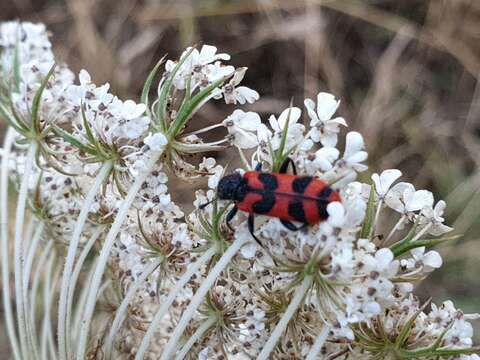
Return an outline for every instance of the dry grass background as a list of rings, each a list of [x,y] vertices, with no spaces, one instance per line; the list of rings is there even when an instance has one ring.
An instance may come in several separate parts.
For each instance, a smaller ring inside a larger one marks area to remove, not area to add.
[[[342,99],[341,114],[349,120],[350,126],[364,134],[370,156],[371,171],[394,167],[401,169],[407,179],[417,186],[432,188],[437,197],[448,200],[447,217],[464,236],[460,241],[441,248],[447,265],[421,286],[423,295],[438,301],[451,298],[467,311],[480,311],[480,169],[480,0],[245,0],[144,0],[2,0],[0,4],[0,20],[18,19],[45,22],[50,29],[57,56],[74,70],[87,69],[97,83],[108,81],[119,96],[136,98],[149,70],[164,53],[175,58],[186,45],[207,43],[233,55],[234,64],[250,67],[245,82],[264,96],[251,108],[264,115],[279,112],[293,99],[300,105],[305,96],[314,96],[320,90],[333,92]],[[229,110],[219,104],[202,113],[197,126],[222,119]]]

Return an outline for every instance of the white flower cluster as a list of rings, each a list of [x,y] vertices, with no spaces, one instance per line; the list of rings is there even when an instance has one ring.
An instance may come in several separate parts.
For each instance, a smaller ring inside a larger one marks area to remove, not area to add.
[[[346,134],[343,148],[337,144],[347,121],[335,115],[341,102],[331,94],[319,92],[316,101],[306,98],[304,115],[310,121],[302,122],[302,108],[291,106],[263,122],[258,113],[236,109],[227,118],[193,133],[184,133],[196,112],[209,100],[222,99],[229,105],[252,103],[260,98],[256,91],[240,84],[247,70],[223,64],[231,58],[210,45],[186,49],[177,61],[167,60],[154,99],[150,99],[150,89],[163,63],[159,63],[148,77],[140,101],[122,100],[109,92],[109,85],[96,86],[85,69],[80,72],[77,83],[67,66],[54,66],[54,59],[44,25],[13,22],[0,24],[0,116],[10,125],[2,152],[2,204],[6,204],[7,175],[19,188],[14,238],[2,235],[3,272],[8,271],[8,244],[12,242],[18,318],[7,328],[15,358],[68,359],[102,358],[137,359],[352,359],[478,359],[472,344],[472,316],[465,315],[448,301],[427,313],[412,292],[414,285],[443,264],[439,253],[428,248],[449,239],[443,235],[453,229],[444,224],[445,201],[434,202],[432,193],[398,181],[402,174],[394,168],[372,176],[370,184],[356,182],[357,174],[367,170],[363,135],[353,131]],[[204,157],[200,164],[191,163],[190,154],[224,150],[230,145],[238,151],[244,167],[236,170],[242,174],[261,165],[263,171],[276,173],[289,159],[300,175],[310,175],[328,184],[341,198],[323,206],[325,220],[296,231],[288,230],[279,219],[256,216],[255,233],[261,245],[252,238],[245,215],[239,212],[228,227],[225,221],[232,202],[216,199],[216,187],[226,169],[212,157]],[[206,178],[209,188],[195,191],[194,211],[187,214],[173,200],[167,184],[170,178],[191,180]],[[46,304],[58,302],[58,322],[52,328],[50,310],[44,314],[40,336],[34,307],[40,281],[45,288]],[[217,127],[226,128],[225,138],[206,144],[199,135]],[[50,269],[41,280],[31,275],[33,265],[44,262],[51,253]],[[31,228],[39,227],[38,237],[23,226],[27,204],[32,215]],[[7,321],[13,322],[12,305],[5,303]],[[9,293],[8,282],[3,284],[3,291]]]

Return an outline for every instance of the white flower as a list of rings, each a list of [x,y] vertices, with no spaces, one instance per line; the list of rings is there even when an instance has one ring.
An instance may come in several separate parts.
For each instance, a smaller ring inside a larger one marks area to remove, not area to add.
[[[6,78],[11,76],[15,57],[17,57],[20,65],[26,64],[33,60],[38,64],[46,62],[51,64],[54,60],[54,57],[46,28],[44,24],[35,24],[28,22],[9,21],[0,24],[0,72]]]
[[[468,322],[462,319],[458,320],[455,320],[453,326],[449,329],[445,335],[445,343],[449,346],[454,348],[458,348],[471,347],[472,345],[473,329],[472,325]]]
[[[202,171],[206,171],[208,174],[208,185],[210,189],[216,189],[217,186],[220,179],[223,175],[224,173],[224,169],[221,165],[217,165],[215,159],[210,157],[211,158],[203,158],[203,160],[199,165],[199,170]]]
[[[379,175],[375,172],[371,177],[375,185],[375,190],[379,197],[383,199],[390,189],[393,183],[402,175],[401,171],[394,169],[385,170]]]
[[[203,45],[200,50],[189,47],[183,53],[181,57],[183,62],[175,75],[173,82],[174,86],[179,90],[183,90],[187,87],[187,82],[190,82],[190,88],[192,92],[199,87],[203,88],[213,82],[223,77],[233,74],[234,70],[234,66],[225,66],[221,65],[221,61],[225,61],[230,59],[230,55],[223,53],[217,54],[217,47],[209,45]],[[177,65],[177,62],[168,60],[165,65],[166,72],[172,72]],[[185,60],[188,53],[190,55]]]
[[[164,135],[160,133],[157,132],[157,133],[149,135],[149,136],[145,138],[144,143],[149,146],[150,149],[155,152],[159,152],[163,151],[163,150],[168,143],[168,141]]]
[[[437,327],[441,329],[449,325],[451,319],[456,311],[456,310],[451,301],[447,301],[442,304],[442,306],[438,306],[434,303],[431,304],[431,310],[428,317],[435,327]]]
[[[236,69],[234,75],[228,83],[222,87],[221,92],[225,99],[226,104],[237,104],[237,102],[241,104],[245,104],[247,102],[251,104],[259,99],[259,94],[254,90],[244,86],[238,86],[243,79],[247,69],[246,66],[242,68]]]
[[[269,121],[271,127],[275,133],[281,133],[288,124],[289,131],[296,125],[301,125],[296,123],[300,118],[301,114],[301,110],[296,107],[292,107],[284,110],[281,114],[278,119],[273,115],[270,116]]]
[[[345,220],[345,214],[346,212],[344,206],[339,202],[332,202],[327,205],[327,211],[329,215],[328,220],[328,221],[332,226],[336,227],[340,227],[344,224]]]
[[[247,305],[245,310],[247,315],[247,320],[243,323],[239,325],[241,334],[248,337],[252,337],[265,329],[265,311],[262,310],[251,305]]]
[[[175,300],[154,330],[154,339],[144,357],[159,358],[181,316],[192,314],[184,333],[200,335],[187,357],[203,359],[224,358],[234,359],[257,358],[281,317],[289,323],[270,358],[305,358],[312,346],[313,337],[325,323],[331,330],[320,353],[323,357],[376,358],[384,357],[385,346],[370,346],[369,335],[380,341],[376,330],[383,329],[386,339],[395,339],[410,319],[412,323],[402,348],[414,351],[429,346],[439,339],[442,349],[471,347],[474,328],[466,321],[477,318],[476,314],[465,315],[449,301],[438,307],[433,304],[430,314],[421,311],[419,300],[411,294],[414,282],[443,264],[438,252],[419,247],[397,260],[389,248],[378,248],[379,240],[361,234],[371,186],[352,180],[367,167],[363,163],[367,158],[362,136],[354,131],[347,134],[343,156],[336,147],[339,130],[347,123],[341,118],[333,118],[340,103],[332,94],[318,93],[316,104],[310,98],[305,101],[312,129],[307,133],[300,121],[301,109],[294,107],[284,110],[278,118],[271,116],[267,128],[256,113],[236,110],[222,122],[178,138],[193,151],[206,144],[196,135],[225,125],[229,135],[211,144],[224,144],[229,140],[238,147],[248,149],[246,161],[254,165],[260,163],[268,170],[270,162],[279,160],[270,150],[278,150],[283,132],[288,128],[283,156],[290,156],[298,168],[299,175],[318,176],[338,192],[340,200],[327,203],[304,202],[305,211],[316,210],[324,220],[296,232],[286,230],[279,218],[256,216],[255,233],[262,242],[260,247],[251,235],[245,213],[240,212],[231,221],[233,233],[225,227],[225,212],[233,205],[228,201],[199,206],[217,199],[215,188],[225,169],[212,157],[204,157],[198,167],[186,162],[184,154],[174,149],[152,165],[149,156],[156,156],[168,146],[165,133],[149,133],[150,121],[145,105],[131,100],[121,100],[109,92],[109,84],[97,87],[86,70],[80,71],[78,84],[67,68],[58,67],[42,96],[41,121],[57,121],[82,142],[102,145],[98,152],[114,150],[123,158],[115,165],[115,176],[107,176],[88,208],[88,219],[79,239],[82,246],[101,223],[99,244],[104,244],[108,231],[103,228],[120,215],[125,216],[106,259],[109,281],[101,288],[106,290],[97,301],[108,301],[113,289],[124,298],[135,280],[158,259],[162,262],[138,287],[125,310],[135,309],[135,316],[119,325],[114,352],[123,358],[134,357],[160,303],[174,294]],[[74,147],[52,133],[52,157],[58,153],[69,168],[80,168],[78,175],[62,175],[40,151],[29,178],[25,177],[26,157],[24,143],[15,143],[8,165],[12,181],[26,180],[29,205],[42,206],[39,221],[48,222],[48,234],[59,243],[68,244],[89,191],[102,166],[100,157],[81,152],[70,153],[65,149]],[[8,23],[0,26],[0,75],[9,80],[16,44],[20,53],[20,84],[17,95],[2,87],[5,95],[11,95],[14,109],[22,116],[29,115],[34,95],[54,60],[45,27],[31,24]],[[258,99],[258,93],[240,84],[247,69],[223,65],[221,61],[230,59],[229,54],[218,54],[215,47],[206,45],[198,49],[187,48],[190,53],[174,76],[168,114],[174,119],[187,96],[186,89],[196,93],[219,79],[227,82],[206,97],[224,97],[227,103],[250,103]],[[378,198],[403,215],[400,222],[415,220],[417,233],[439,235],[451,229],[442,222],[446,202],[440,201],[434,206],[433,195],[425,190],[416,191],[412,184],[395,183],[401,174],[399,170],[391,169],[372,176]],[[172,200],[175,196],[166,184],[170,177],[161,168],[178,169],[186,165],[185,172],[208,178],[208,188],[196,191],[193,211],[186,215]],[[215,325],[200,334],[197,330],[210,315],[216,315]],[[289,192],[306,183],[284,181],[278,191]],[[314,279],[308,290],[298,283],[306,270]],[[168,61],[160,88],[179,62]],[[210,280],[207,299],[192,298]],[[378,216],[374,234],[385,231],[384,216]],[[303,295],[297,310],[286,306],[297,294]],[[100,311],[93,314],[92,331],[100,323],[104,314]],[[228,259],[208,248],[217,246],[234,257]],[[457,355],[451,359],[480,360],[477,355]],[[81,110],[85,112],[94,140],[86,130]],[[330,191],[322,187],[313,193],[325,198]],[[232,244],[243,244],[237,254],[227,250]],[[183,276],[193,265],[198,266],[189,279]],[[178,284],[183,287],[179,294],[170,293]],[[210,276],[214,264],[219,271],[215,277]],[[201,306],[191,312],[184,309],[196,304]],[[133,182],[139,187],[136,193],[131,192]],[[127,199],[134,202],[123,212]],[[248,195],[261,199],[260,195],[250,191]],[[86,294],[94,302],[97,294]]]
[[[243,149],[246,149],[254,147],[258,145],[258,141],[256,133],[261,124],[260,116],[254,112],[246,112],[237,109],[223,121],[224,126],[226,126],[227,130],[233,137],[232,143]]]
[[[110,110],[114,116],[128,120],[131,120],[140,117],[145,111],[147,107],[143,104],[137,104],[131,100],[127,100],[124,102],[118,99],[115,99]]]
[[[429,223],[431,224],[428,230],[428,233],[435,236],[439,236],[451,231],[453,228],[443,224],[444,220],[443,215],[446,205],[445,201],[439,200],[433,209],[430,207],[423,207],[421,214],[424,218],[421,219],[421,223]]]
[[[292,107],[284,110],[280,115],[278,119],[272,114],[269,119],[269,123],[274,133],[274,136],[272,140],[272,147],[275,151],[279,148],[282,135],[282,133],[286,128],[288,123],[286,142],[286,148],[287,150],[292,148],[304,141],[303,133],[305,128],[302,124],[296,123],[300,118],[301,114],[301,110],[296,107]]]
[[[365,257],[363,261],[365,265],[365,269],[370,272],[376,274],[371,274],[372,277],[382,276],[386,278],[392,278],[397,274],[399,266],[399,261],[394,259],[394,256],[391,250],[387,248],[382,248],[377,251],[373,257],[369,255]]]
[[[385,199],[386,204],[395,211],[407,215],[413,212],[426,208],[432,207],[434,201],[432,193],[426,190],[420,190],[416,191],[413,185],[409,183],[401,182],[392,187]]]
[[[333,162],[338,159],[339,153],[338,149],[331,147],[323,147],[318,150],[313,155],[306,155],[305,164],[305,168],[308,174],[314,175],[318,170],[325,172],[331,170],[333,166]]]
[[[460,360],[480,360],[480,356],[479,356],[476,354],[471,354],[469,355],[460,355]]]
[[[241,224],[245,226],[240,226],[235,228],[235,234],[236,238],[241,238],[249,240],[240,250],[242,256],[246,259],[253,259],[258,249],[258,245],[256,241],[254,241],[251,234],[246,225],[247,224]]]
[[[367,152],[363,150],[364,148],[364,143],[362,135],[357,132],[349,132],[346,137],[346,143],[344,153],[342,158],[337,162],[337,166],[341,169],[352,170],[356,172],[360,172],[365,171],[368,167],[361,162],[365,161],[368,157]]]
[[[337,142],[337,137],[340,130],[339,125],[348,126],[343,118],[339,117],[332,119],[332,117],[338,108],[340,101],[335,100],[335,97],[331,94],[320,92],[317,96],[317,108],[315,111],[315,104],[313,100],[309,99],[305,99],[304,104],[307,109],[308,114],[311,120],[310,124],[311,130],[309,134],[314,142],[320,142],[325,146],[335,146]]]
[[[191,62],[193,66],[198,65],[205,65],[214,62],[218,60],[222,60],[226,61],[230,60],[230,55],[225,53],[221,53],[217,54],[217,47],[210,45],[203,45],[200,51],[194,49],[191,54]],[[190,48],[187,48],[186,52],[190,51]]]
[[[124,138],[133,140],[141,137],[145,133],[146,133],[149,128],[150,122],[150,117],[143,116],[125,122],[125,123],[117,128],[116,135]]]
[[[348,230],[356,228],[360,224],[363,219],[365,215],[366,205],[362,200],[356,199],[344,204],[340,202],[332,202],[327,205],[327,211],[329,215],[328,223],[334,227],[348,229]]]
[[[430,251],[425,253],[425,247],[418,247],[410,251],[412,256],[412,259],[401,259],[401,266],[411,270],[421,266],[423,271],[428,273],[442,266],[442,259],[439,253],[435,251]]]
[[[81,69],[79,73],[79,80],[81,85],[83,86],[87,85],[91,83],[91,77],[87,70],[83,69]]]

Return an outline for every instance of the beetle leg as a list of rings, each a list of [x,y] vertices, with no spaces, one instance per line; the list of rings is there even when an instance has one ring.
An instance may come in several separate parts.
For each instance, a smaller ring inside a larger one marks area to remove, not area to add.
[[[235,231],[232,227],[230,223],[230,222],[234,217],[237,214],[238,210],[238,209],[235,205],[228,213],[225,218],[226,224],[230,230],[234,232]]]
[[[308,224],[303,224],[302,226],[298,227],[291,222],[289,221],[284,220],[280,220],[280,221],[284,227],[285,226],[288,230],[293,231],[297,231],[302,229]]]
[[[288,168],[288,165],[291,165],[292,169],[294,175],[297,175],[296,167],[294,161],[289,157],[287,157],[282,164],[279,170],[279,173],[286,173]]]
[[[252,214],[251,213],[248,217],[247,223],[248,225],[248,229],[252,236],[259,245],[263,247],[262,243],[260,241],[254,234],[254,215]]]

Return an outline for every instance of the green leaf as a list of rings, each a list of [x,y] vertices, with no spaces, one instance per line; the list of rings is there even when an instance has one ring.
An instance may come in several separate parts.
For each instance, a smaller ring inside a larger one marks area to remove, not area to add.
[[[110,159],[111,157],[107,150],[103,147],[101,142],[99,142],[98,138],[94,136],[93,132],[87,117],[85,111],[83,104],[81,106],[81,112],[83,125],[85,128],[87,139],[92,146],[96,149],[98,155],[104,159]]]
[[[390,248],[394,255],[396,257],[400,256],[409,251],[415,248],[422,247],[430,248],[435,246],[446,242],[455,240],[462,237],[464,235],[452,235],[454,236],[449,236],[433,239],[420,239],[416,241],[412,242],[408,240],[406,241],[403,240],[392,245]]]
[[[431,358],[435,357],[440,358],[449,358],[454,356],[463,355],[467,355],[476,353],[480,351],[480,347],[475,347],[459,349],[438,349],[434,350],[429,347],[429,348],[414,350],[398,350],[401,359],[408,359]]]
[[[46,76],[43,80],[33,99],[32,104],[32,108],[31,112],[33,128],[37,134],[41,132],[40,125],[40,120],[38,115],[40,108],[40,104],[42,97],[43,93],[50,78],[53,74],[55,69],[55,63],[51,68]]]
[[[28,124],[26,120],[25,120],[18,114],[16,109],[13,104],[13,100],[10,100],[10,109],[11,113],[15,119],[17,123],[18,124],[25,129],[26,132],[29,132],[31,130],[31,126]]]
[[[92,155],[97,155],[97,153],[93,147],[89,146],[88,146],[84,144],[78,140],[72,135],[66,131],[55,125],[53,125],[53,130],[56,134],[69,143],[74,146],[83,151]]]
[[[167,133],[167,137],[170,141],[174,139],[178,134],[185,124],[193,115],[197,109],[207,97],[211,95],[212,91],[224,82],[230,77],[228,76],[220,79],[214,82],[195,95],[191,100],[183,104],[179,110],[177,116],[175,120],[169,128]]]
[[[220,226],[222,222],[224,214],[225,214],[228,208],[228,205],[220,209],[220,211],[217,211],[213,219],[212,223],[214,230],[215,238],[218,240],[224,239],[220,231]],[[214,202],[217,203],[217,201]]]
[[[402,347],[410,334],[413,328],[415,321],[417,318],[423,311],[430,302],[430,300],[427,300],[408,320],[403,326],[402,330],[398,336],[395,341],[395,346],[399,349]]]
[[[194,49],[193,46],[188,53],[183,57],[179,61],[168,77],[164,84],[160,84],[160,89],[158,98],[157,111],[157,120],[159,120],[163,131],[166,131],[167,124],[166,123],[166,109],[168,98],[168,96],[170,93],[174,78],[176,74],[182,65],[188,58]]]
[[[284,129],[282,129],[282,136],[281,138],[279,147],[275,155],[276,158],[274,163],[273,170],[274,172],[278,171],[281,165],[284,160],[284,151],[286,143],[288,132],[289,125],[291,114],[292,108],[292,104],[290,104],[290,105],[287,117],[287,121],[285,125]]]
[[[198,217],[200,224],[207,234],[208,232],[209,236],[213,231],[213,229],[212,225],[208,222],[203,214],[204,213],[200,213]]]
[[[144,84],[141,95],[141,102],[146,105],[147,110],[146,110],[149,115],[150,115],[149,102],[149,95],[153,81],[155,78],[162,63],[164,62],[165,56],[159,60],[155,66],[151,71],[148,76]]]
[[[376,207],[375,196],[375,186],[372,182],[368,201],[367,204],[365,219],[361,230],[360,237],[361,238],[368,238],[370,235],[373,229],[373,225],[375,214]]]
[[[224,150],[228,147],[227,146],[217,145],[201,144],[203,143],[195,144],[191,144],[183,143],[178,141],[174,141],[172,145],[173,148],[178,151],[184,153],[188,153],[195,154],[201,152],[219,151]]]
[[[16,131],[25,136],[28,132],[28,128],[24,128],[23,123],[18,123],[15,119],[15,118],[10,111],[6,108],[4,104],[0,102],[0,117],[4,118],[10,126],[12,126]]]
[[[395,257],[401,255],[406,252],[405,248],[408,247],[409,244],[415,235],[417,227],[418,227],[418,222],[416,222],[412,227],[408,233],[403,239],[396,243],[390,246],[390,249],[393,253]]]
[[[85,112],[84,104],[82,102],[81,107],[81,112],[83,125],[85,129],[88,141],[92,144],[95,144],[96,140],[96,139],[92,131]]]

